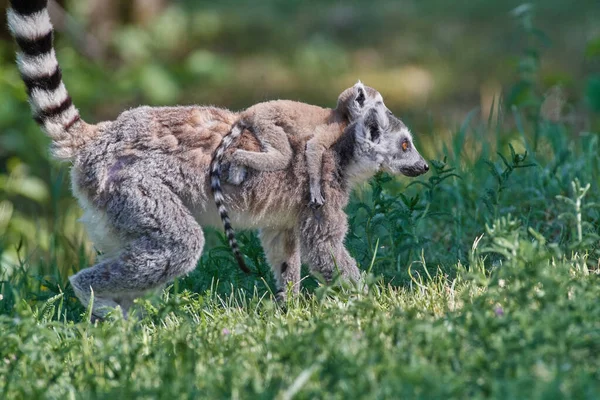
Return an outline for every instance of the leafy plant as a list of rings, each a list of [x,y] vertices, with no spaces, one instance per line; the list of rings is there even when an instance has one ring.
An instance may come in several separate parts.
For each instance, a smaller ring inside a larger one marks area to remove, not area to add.
[[[572,233],[570,239],[567,244],[567,250],[571,252],[590,252],[596,255],[600,254],[600,250],[598,244],[600,241],[600,236],[595,231],[594,225],[588,221],[584,220],[583,214],[588,210],[600,209],[600,204],[593,202],[585,203],[584,199],[591,186],[589,183],[583,186],[576,177],[572,182],[572,198],[560,195],[555,196],[569,208],[558,216],[558,218],[565,221],[570,225]]]
[[[497,153],[504,165],[502,169],[498,169],[495,163],[488,160],[483,160],[488,166],[490,172],[496,181],[496,188],[488,188],[485,195],[483,196],[483,200],[489,211],[494,217],[498,217],[498,205],[503,191],[507,188],[509,179],[515,170],[515,169],[532,167],[537,164],[531,163],[525,163],[527,156],[527,151],[521,154],[515,152],[514,148],[509,142],[510,156],[510,161],[500,152]]]

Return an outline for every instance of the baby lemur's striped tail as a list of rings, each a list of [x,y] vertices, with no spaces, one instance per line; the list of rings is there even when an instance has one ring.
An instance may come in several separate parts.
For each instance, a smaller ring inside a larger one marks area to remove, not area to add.
[[[250,273],[250,269],[246,265],[245,261],[235,237],[235,232],[231,225],[231,223],[225,203],[225,199],[222,191],[221,182],[221,166],[225,152],[232,144],[236,139],[240,137],[245,128],[243,124],[238,121],[233,126],[229,133],[223,137],[222,141],[215,151],[213,155],[210,167],[211,188],[217,208],[224,226],[225,233],[228,239],[229,244],[240,268],[246,273]]]
[[[92,132],[92,127],[81,120],[78,110],[73,106],[72,101],[62,81],[62,77],[53,46],[53,27],[50,21],[47,6],[47,0],[10,0],[11,8],[7,11],[8,26],[20,49],[17,55],[18,68],[26,87],[34,118],[53,141],[52,148],[53,155],[59,159],[72,159],[79,147],[83,145]]]

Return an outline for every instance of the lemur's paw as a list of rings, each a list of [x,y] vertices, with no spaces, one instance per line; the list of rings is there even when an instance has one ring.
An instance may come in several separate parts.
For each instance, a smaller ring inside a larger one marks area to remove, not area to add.
[[[229,167],[228,180],[227,178],[228,183],[235,185],[240,185],[245,179],[247,175],[247,171],[246,167],[238,165],[235,163],[231,163]]]

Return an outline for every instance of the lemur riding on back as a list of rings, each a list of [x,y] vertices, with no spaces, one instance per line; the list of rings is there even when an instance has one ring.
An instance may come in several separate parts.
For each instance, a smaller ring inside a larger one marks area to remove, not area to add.
[[[213,176],[220,168],[224,152],[244,129],[251,131],[261,143],[261,152],[251,152],[241,149],[234,152],[231,158],[232,165],[229,170],[229,180],[233,183],[240,183],[245,175],[245,167],[260,171],[274,171],[286,168],[292,159],[289,135],[300,139],[309,138],[306,147],[306,158],[310,187],[310,206],[320,208],[324,203],[321,187],[321,173],[323,152],[330,148],[341,136],[345,127],[363,114],[365,110],[373,108],[383,112],[389,111],[385,106],[381,95],[375,89],[365,86],[359,81],[356,85],[343,91],[338,98],[336,109],[326,109],[303,103],[286,100],[276,100],[257,104],[240,113],[236,128],[232,130],[231,138],[219,149],[213,162]]]
[[[53,154],[58,159],[71,162],[72,190],[84,211],[82,219],[95,246],[102,254],[94,265],[68,278],[77,296],[86,307],[93,295],[92,315],[102,318],[109,308],[120,307],[126,315],[133,299],[193,270],[196,266],[204,245],[203,225],[220,226],[219,212],[211,198],[211,160],[219,158],[233,166],[246,156],[233,156],[234,150],[244,150],[254,155],[271,151],[282,143],[257,140],[253,134],[238,127],[241,114],[214,107],[141,107],[125,111],[114,120],[93,125],[83,122],[66,91],[52,45],[52,26],[49,19],[46,0],[12,0],[7,22],[20,48],[17,62],[28,92],[35,119],[52,139]],[[291,114],[280,121],[296,121],[295,135],[282,124],[288,142],[280,147],[289,152],[277,157],[280,169],[267,171],[256,169],[240,180],[225,183],[219,198],[231,208],[231,223],[243,228],[260,229],[260,239],[276,279],[280,298],[299,291],[301,258],[316,273],[330,281],[338,270],[344,279],[359,281],[361,276],[355,261],[343,245],[348,223],[344,210],[353,183],[366,180],[380,169],[413,176],[427,171],[427,165],[412,144],[412,137],[404,124],[383,108],[369,107],[353,121],[344,121],[336,111],[305,105],[295,108],[291,102],[280,111]],[[308,161],[312,146],[321,147],[320,188],[326,201],[317,214],[308,204],[313,179]],[[322,125],[338,140],[319,141],[318,127]],[[339,128],[330,130],[336,120]],[[240,133],[234,142],[232,132]],[[369,89],[365,88],[365,97],[369,99]],[[255,124],[261,127],[262,116]]]

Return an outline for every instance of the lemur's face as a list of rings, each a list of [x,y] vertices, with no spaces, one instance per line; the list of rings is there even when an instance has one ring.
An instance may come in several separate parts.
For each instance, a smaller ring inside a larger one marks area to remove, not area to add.
[[[383,156],[384,160],[382,164],[382,168],[392,173],[398,174],[399,173],[411,177],[419,176],[425,173],[430,169],[425,159],[420,154],[414,145],[412,135],[409,130],[403,122],[397,118],[389,110],[386,112],[387,126],[380,127],[382,134],[380,145],[388,150]]]
[[[348,106],[351,123],[355,124],[355,133],[361,157],[365,157],[370,165],[379,170],[383,170],[395,174],[401,174],[412,177],[418,176],[425,173],[429,170],[429,166],[414,146],[412,135],[404,123],[399,119],[386,107],[380,94],[374,89],[364,86],[359,82],[353,88],[353,102]]]

